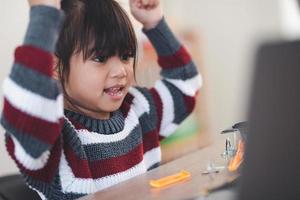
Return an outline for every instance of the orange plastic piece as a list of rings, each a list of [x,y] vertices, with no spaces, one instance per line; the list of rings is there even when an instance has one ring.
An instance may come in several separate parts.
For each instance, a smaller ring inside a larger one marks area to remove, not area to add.
[[[232,172],[236,171],[239,167],[243,161],[244,153],[244,145],[243,141],[239,141],[238,148],[237,152],[235,156],[230,162],[228,166],[228,170]]]
[[[192,175],[187,171],[183,170],[178,173],[173,175],[168,176],[155,180],[150,180],[149,184],[153,187],[158,188],[159,188],[175,183],[186,179],[190,177]]]

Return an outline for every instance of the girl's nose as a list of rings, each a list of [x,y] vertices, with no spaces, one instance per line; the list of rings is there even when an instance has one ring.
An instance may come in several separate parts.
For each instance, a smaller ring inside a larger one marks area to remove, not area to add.
[[[124,64],[124,62],[123,64],[120,60],[119,62],[113,62],[111,68],[110,74],[112,78],[122,78],[127,76],[126,68]]]

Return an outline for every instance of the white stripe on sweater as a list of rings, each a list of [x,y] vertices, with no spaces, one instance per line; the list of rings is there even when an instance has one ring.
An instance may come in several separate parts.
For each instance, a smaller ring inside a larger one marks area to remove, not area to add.
[[[62,153],[61,159],[59,167],[59,172],[62,188],[63,193],[74,193],[89,194],[107,188],[116,184],[134,177],[140,174],[145,173],[148,168],[152,166],[152,165],[161,161],[161,155],[160,146],[145,153],[143,161],[129,169],[115,174],[103,177],[98,179],[86,178],[76,178],[73,173],[67,162],[65,155]]]
[[[169,136],[173,133],[175,132],[175,131],[178,127],[178,125],[173,123],[169,123],[168,126],[166,126],[162,131],[161,129],[160,135],[164,137],[168,137]]]
[[[163,82],[160,80],[156,82],[155,87],[159,95],[162,102],[162,118],[160,128],[160,133],[158,134],[165,136],[163,135],[167,135],[166,130],[170,124],[171,124],[174,119],[174,114],[175,116],[174,109],[174,104],[172,96],[170,92]]]
[[[195,96],[195,94],[202,86],[203,80],[202,82],[202,77],[199,73],[198,75],[190,79],[185,80],[177,79],[168,79],[166,78],[165,80],[171,83],[175,86],[184,94],[188,96]]]
[[[133,129],[137,127],[139,123],[138,118],[135,113],[133,109],[131,108],[126,118],[125,119],[124,126],[123,130],[117,133],[111,134],[110,135],[97,133],[98,132],[92,132],[85,129],[76,130],[75,128],[69,120],[65,117],[66,121],[67,120],[77,133],[82,143],[82,145],[87,145],[104,143],[108,143],[120,141],[126,138],[133,130]]]
[[[155,147],[157,148],[154,148],[146,152],[145,151],[144,157],[144,161],[147,169],[148,169],[155,164],[161,161],[161,148],[159,147]]]
[[[3,91],[4,95],[11,105],[12,105],[16,108],[27,114],[47,121],[52,122],[57,122],[63,115],[63,98],[61,94],[54,100],[49,99],[25,89],[20,86],[8,77],[4,80],[3,87]]]
[[[42,169],[46,164],[48,160],[50,155],[50,151],[49,150],[45,152],[38,158],[34,158],[27,153],[16,138],[14,136],[10,135],[11,139],[12,138],[14,145],[14,154],[17,160],[27,169],[32,171]]]
[[[140,91],[133,87],[131,87],[128,92],[134,96],[133,103],[134,109],[138,116],[138,117],[142,116],[145,112],[149,114],[150,112],[150,106],[148,101],[145,97]]]

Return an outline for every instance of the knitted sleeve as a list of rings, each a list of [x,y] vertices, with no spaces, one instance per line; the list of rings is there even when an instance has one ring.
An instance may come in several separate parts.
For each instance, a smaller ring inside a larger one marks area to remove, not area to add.
[[[4,104],[1,119],[1,124],[6,130],[6,144],[8,152],[13,158],[21,169],[28,172],[27,174],[35,175],[33,171],[39,170],[45,167],[58,140],[62,124],[63,114],[63,98],[57,82],[52,78],[53,64],[53,54],[61,25],[64,17],[62,12],[54,8],[46,6],[33,6],[30,11],[30,19],[23,45],[16,47],[13,67],[9,75],[3,82]]]
[[[164,19],[163,18],[156,27],[148,31],[144,31],[154,47],[158,55],[158,62],[162,69],[161,72],[162,79],[157,81],[152,89],[136,88],[132,89],[133,96],[141,101],[147,113],[153,116],[149,117],[155,122],[157,130],[159,130],[159,135],[161,139],[168,136],[173,133],[180,123],[193,111],[195,104],[195,99],[197,92],[201,87],[202,81],[200,74],[198,74],[197,70],[189,54],[183,46],[179,42],[170,30]]]

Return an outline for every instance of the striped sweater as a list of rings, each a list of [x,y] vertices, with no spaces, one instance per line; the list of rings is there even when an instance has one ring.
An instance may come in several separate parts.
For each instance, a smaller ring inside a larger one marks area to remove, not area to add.
[[[201,85],[201,78],[197,71],[193,62],[185,49],[174,36],[163,18],[154,29],[144,31],[158,53],[158,62],[162,69],[161,74],[163,78],[157,81],[153,88],[131,87],[120,109],[112,113],[111,118],[107,120],[94,119],[63,108],[63,96],[58,83],[52,78],[53,54],[63,20],[63,13],[57,9],[45,6],[35,6],[30,9],[30,21],[23,45],[16,48],[14,64],[10,73],[3,83],[4,99],[4,106],[0,122],[5,129],[7,151],[16,163],[26,182],[30,187],[38,192],[42,199],[74,199],[106,188],[141,174],[154,167],[158,166],[161,160],[161,152],[159,141],[173,133],[178,126],[193,110],[195,103],[195,96]]]

